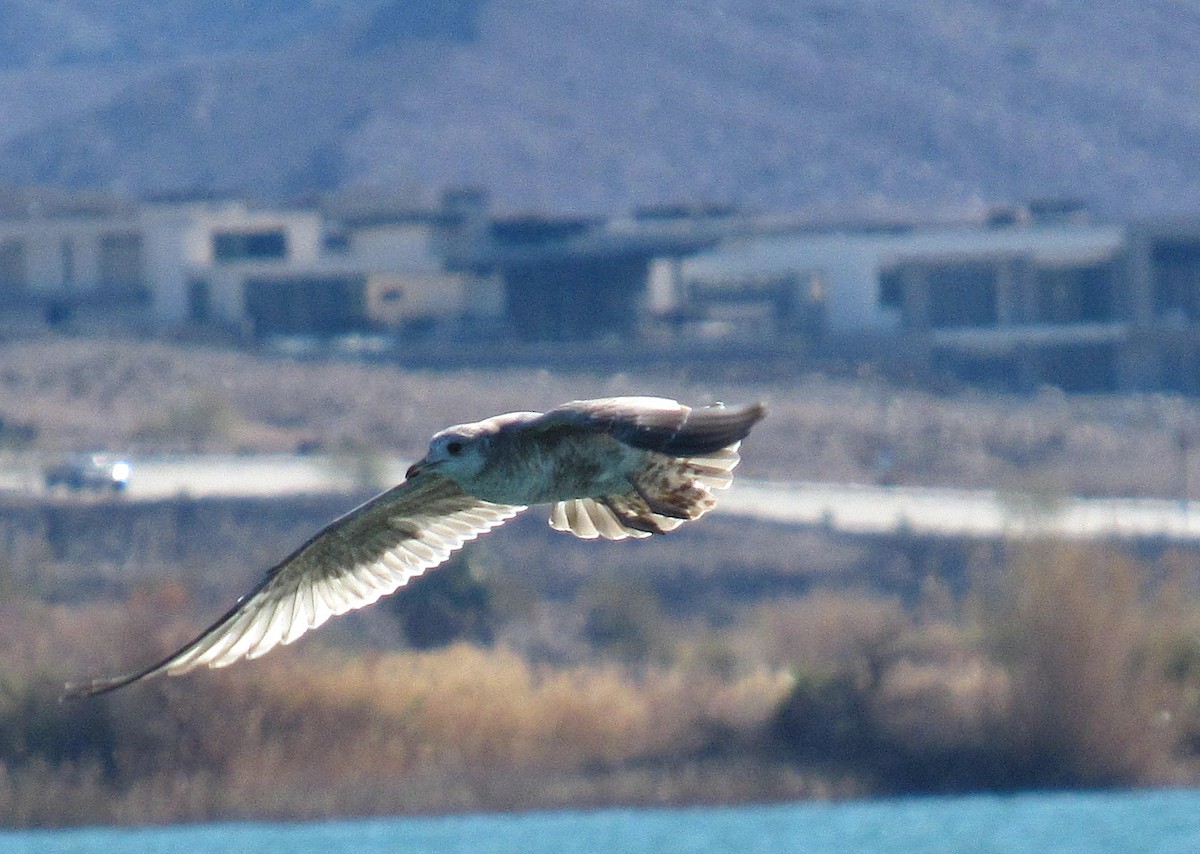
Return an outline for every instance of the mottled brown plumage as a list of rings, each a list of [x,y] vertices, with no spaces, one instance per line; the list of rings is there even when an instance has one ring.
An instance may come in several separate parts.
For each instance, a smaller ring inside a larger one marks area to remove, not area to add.
[[[219,667],[263,655],[280,644],[288,644],[333,616],[370,604],[447,559],[454,550],[534,504],[551,504],[550,525],[583,538],[622,539],[664,533],[704,514],[716,503],[711,491],[730,486],[739,443],[766,411],[759,403],[735,409],[717,405],[696,410],[662,398],[620,397],[571,402],[546,413],[517,412],[450,428],[433,436],[427,455],[409,469],[406,480],[327,526],[267,573],[261,584],[189,644],[156,664],[130,674],[68,688],[68,698],[103,693],[151,676],[184,674],[200,667]]]

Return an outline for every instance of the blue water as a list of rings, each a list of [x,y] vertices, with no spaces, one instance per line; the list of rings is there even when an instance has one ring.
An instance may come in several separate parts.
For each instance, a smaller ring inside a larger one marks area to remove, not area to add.
[[[1200,852],[1200,791],[1172,790],[1130,793],[1034,794],[891,800],[723,809],[633,810],[386,819],[284,824],[236,823],[117,830],[104,828],[0,833],[0,852],[31,853],[117,851],[133,854],[179,854],[295,852],[469,852],[473,854],[619,852],[623,854],[670,852],[887,852],[891,854],[937,854],[941,852],[1080,852]]]

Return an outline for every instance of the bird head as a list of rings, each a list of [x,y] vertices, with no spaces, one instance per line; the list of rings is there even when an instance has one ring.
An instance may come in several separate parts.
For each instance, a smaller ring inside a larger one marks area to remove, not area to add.
[[[486,461],[491,432],[477,423],[452,427],[437,433],[431,440],[427,454],[407,470],[406,478],[411,478],[428,471],[434,471],[461,483],[480,473]]]

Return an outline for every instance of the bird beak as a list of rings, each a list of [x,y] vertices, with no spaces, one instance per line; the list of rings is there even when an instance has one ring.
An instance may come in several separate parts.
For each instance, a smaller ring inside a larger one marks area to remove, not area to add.
[[[427,471],[435,470],[441,462],[440,460],[430,460],[426,457],[412,464],[408,469],[405,475],[406,479],[411,479],[420,475]]]

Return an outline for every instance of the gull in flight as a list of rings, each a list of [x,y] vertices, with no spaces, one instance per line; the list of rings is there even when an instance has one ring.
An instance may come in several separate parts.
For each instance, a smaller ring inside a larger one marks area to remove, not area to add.
[[[262,582],[198,637],[158,663],[129,674],[67,687],[66,698],[101,694],[152,676],[184,674],[201,667],[217,668],[263,655],[280,644],[289,644],[332,617],[371,604],[444,561],[467,541],[496,527],[534,504],[550,504],[550,526],[586,539],[642,538],[671,531],[686,521],[697,519],[716,504],[711,491],[730,486],[740,443],[766,412],[761,404],[691,408],[668,399],[649,397],[617,397],[570,402],[544,413],[515,412],[448,428],[433,436],[426,456],[409,468],[404,481],[328,525],[268,572]]]

